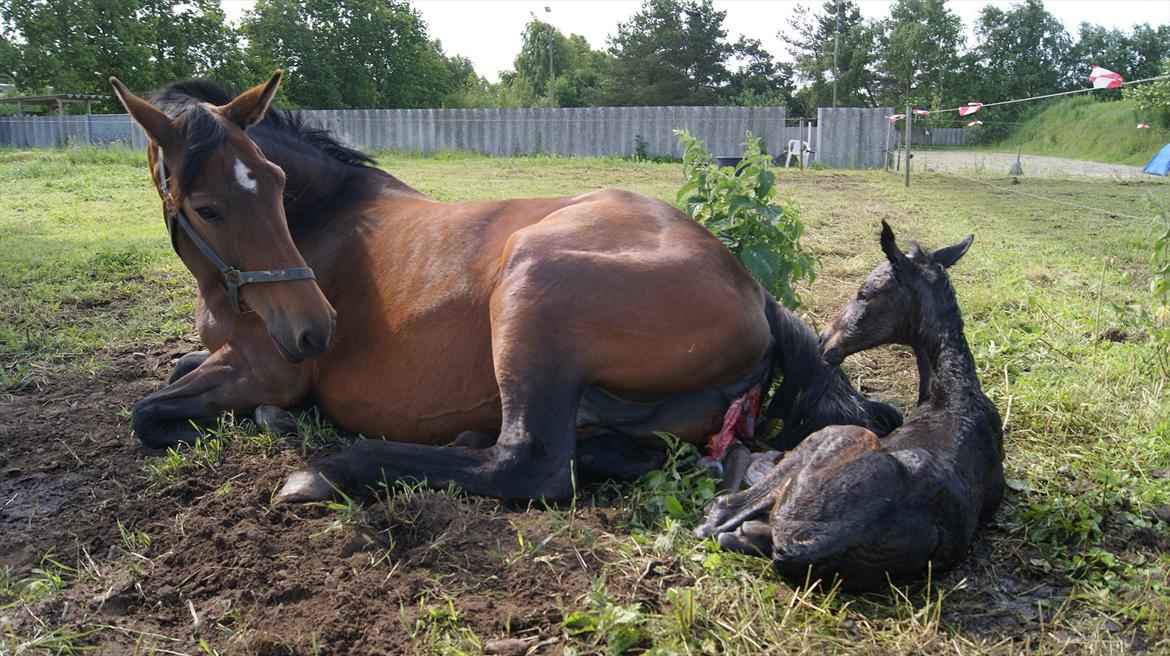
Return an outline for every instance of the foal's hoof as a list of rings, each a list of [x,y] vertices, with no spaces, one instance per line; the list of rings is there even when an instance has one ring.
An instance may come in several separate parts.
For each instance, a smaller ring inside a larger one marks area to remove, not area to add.
[[[271,405],[258,405],[253,414],[253,420],[260,429],[279,435],[288,435],[296,432],[297,426],[295,417],[288,410]]]
[[[273,499],[273,503],[300,503],[326,500],[332,498],[333,488],[325,478],[317,471],[310,469],[303,469],[293,473]]]

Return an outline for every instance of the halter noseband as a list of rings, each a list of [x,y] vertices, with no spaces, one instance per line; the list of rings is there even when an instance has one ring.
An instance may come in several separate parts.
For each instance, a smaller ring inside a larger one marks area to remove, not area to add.
[[[157,163],[164,200],[164,205],[167,227],[173,247],[178,254],[175,225],[179,226],[202,254],[217,268],[224,278],[224,287],[234,311],[238,314],[244,313],[241,307],[239,295],[239,286],[255,283],[268,283],[301,280],[315,280],[313,269],[309,267],[298,267],[268,270],[242,271],[225,263],[214,251],[194,230],[178,203],[171,198],[167,174],[161,146],[157,148]],[[169,206],[173,204],[173,211]]]

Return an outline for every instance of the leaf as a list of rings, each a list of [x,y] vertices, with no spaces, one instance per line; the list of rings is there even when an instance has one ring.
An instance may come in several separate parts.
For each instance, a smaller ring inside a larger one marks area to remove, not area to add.
[[[770,288],[773,276],[776,271],[776,255],[767,244],[751,244],[743,249],[740,255],[743,264],[750,274],[766,288]]]
[[[663,504],[664,508],[668,514],[677,519],[685,519],[686,513],[678,499],[672,495],[668,495],[663,500]]]

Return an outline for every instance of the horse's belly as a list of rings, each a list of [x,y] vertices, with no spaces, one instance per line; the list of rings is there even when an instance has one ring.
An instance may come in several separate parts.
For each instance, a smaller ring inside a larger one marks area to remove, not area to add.
[[[493,368],[489,332],[476,326],[452,326],[444,321],[422,329],[399,332],[380,332],[370,328],[348,331],[318,366],[314,378],[314,393],[318,405],[329,419],[342,428],[370,437],[380,437],[409,443],[446,444],[463,431],[497,434],[502,421],[500,395]]]

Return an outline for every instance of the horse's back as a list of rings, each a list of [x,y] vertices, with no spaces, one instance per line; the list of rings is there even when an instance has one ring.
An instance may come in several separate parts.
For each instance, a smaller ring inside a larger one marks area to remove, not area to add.
[[[566,205],[515,233],[506,246],[495,304],[500,321],[518,320],[532,324],[534,330],[566,332],[590,380],[618,393],[654,397],[727,383],[757,364],[771,343],[761,290],[724,246],[697,222],[662,201],[621,189],[605,189],[573,198]]]

